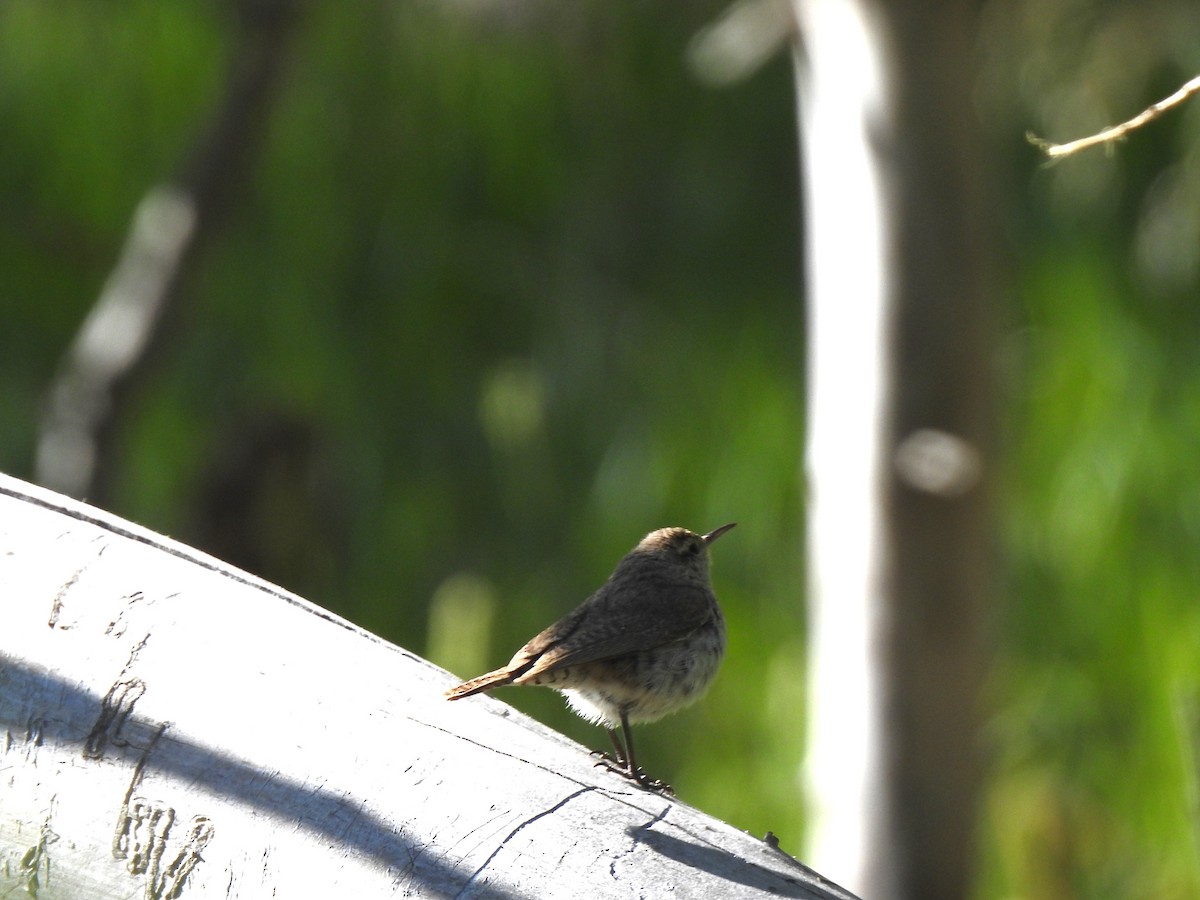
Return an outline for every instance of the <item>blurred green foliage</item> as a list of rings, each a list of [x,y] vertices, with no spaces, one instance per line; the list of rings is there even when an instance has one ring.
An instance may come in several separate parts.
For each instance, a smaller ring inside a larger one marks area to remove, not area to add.
[[[981,110],[1020,194],[1005,211],[1019,283],[999,353],[1007,398],[999,413],[1004,433],[1001,526],[1006,599],[997,618],[1000,649],[987,700],[991,720],[985,735],[992,762],[985,813],[982,897],[1195,897],[1200,892],[1200,486],[1196,464],[1200,433],[1200,108],[1195,102],[1173,111],[1116,147],[1042,166],[1033,151],[1010,146],[1025,129],[1064,142],[1131,117],[1200,72],[1200,16],[1195,5],[1163,1],[1147,4],[1023,3],[1016,15],[994,3],[986,21]]]
[[[771,829],[796,851],[805,825],[798,776],[804,743],[802,327],[793,96],[787,59],[725,92],[701,87],[682,63],[687,40],[722,9],[720,3],[363,3],[308,6],[251,188],[186,283],[183,318],[134,397],[119,437],[113,511],[214,551],[464,675],[505,660],[515,647],[594,588],[642,533],[669,523],[705,530],[735,519],[742,526],[714,550],[716,583],[730,622],[731,652],[707,701],[638,735],[640,754],[688,800],[756,834]],[[1117,148],[1044,168],[1019,139],[1026,129],[1065,140],[1129,116],[1200,70],[1200,22],[1191,4],[1027,3],[987,6],[978,104],[996,155],[997,215],[1006,225],[1015,288],[996,356],[1005,388],[998,532],[1005,578],[996,593],[996,661],[985,704],[991,770],[983,813],[981,897],[1189,897],[1200,893],[1197,762],[1200,757],[1200,352],[1200,104],[1178,111]],[[0,469],[30,478],[40,407],[61,356],[112,267],[140,196],[178,171],[215,103],[235,44],[224,4],[10,0],[0,10],[0,264],[5,288],[0,301]],[[602,740],[549,692],[517,691],[503,697],[594,747]]]

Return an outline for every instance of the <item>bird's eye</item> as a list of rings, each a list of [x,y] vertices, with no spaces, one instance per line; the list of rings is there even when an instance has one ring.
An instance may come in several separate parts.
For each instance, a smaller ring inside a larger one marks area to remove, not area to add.
[[[694,540],[687,540],[682,547],[682,552],[685,557],[695,557],[700,553],[701,547],[699,542]]]

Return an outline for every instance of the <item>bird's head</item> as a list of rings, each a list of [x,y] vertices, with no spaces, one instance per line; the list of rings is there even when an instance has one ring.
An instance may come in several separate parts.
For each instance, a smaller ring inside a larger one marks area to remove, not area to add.
[[[706,534],[698,534],[682,527],[672,527],[655,530],[642,539],[627,558],[647,559],[652,558],[680,566],[707,579],[708,565],[708,547],[723,534],[735,527],[736,523],[729,523]]]

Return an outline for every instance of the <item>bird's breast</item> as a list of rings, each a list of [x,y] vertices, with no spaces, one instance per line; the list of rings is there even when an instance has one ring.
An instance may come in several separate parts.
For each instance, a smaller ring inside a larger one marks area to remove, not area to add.
[[[587,719],[614,724],[625,714],[631,722],[653,721],[687,706],[701,698],[715,677],[724,653],[726,642],[725,622],[718,611],[713,619],[701,628],[676,641],[620,657],[592,662],[572,668],[571,674],[556,684],[544,680],[540,682],[563,691],[574,708]]]

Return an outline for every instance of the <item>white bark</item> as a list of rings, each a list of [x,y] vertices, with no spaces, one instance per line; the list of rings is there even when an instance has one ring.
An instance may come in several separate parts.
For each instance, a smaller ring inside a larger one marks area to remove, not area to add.
[[[806,207],[810,373],[809,480],[811,721],[807,776],[815,811],[811,854],[816,866],[867,897],[955,900],[971,893],[980,789],[979,712],[987,655],[985,619],[992,583],[988,495],[993,351],[990,316],[1000,284],[990,263],[995,209],[985,201],[991,172],[983,152],[972,93],[981,4],[971,0],[931,4],[910,0],[794,0],[803,46],[797,60]]]
[[[851,897],[774,847],[675,801],[637,789],[593,766],[586,750],[489,697],[447,704],[441,694],[454,680],[446,672],[292,595],[184,546],[66,498],[0,475],[0,896],[25,890],[41,898],[389,896],[588,897]]]
[[[809,745],[805,777],[813,818],[808,852],[836,877],[862,891],[883,847],[882,804],[886,795],[882,669],[879,651],[886,607],[882,579],[887,551],[883,498],[888,301],[887,210],[874,137],[881,132],[885,102],[880,41],[862,4],[840,0],[795,0],[804,43],[797,64],[807,228],[808,314],[809,636]]]

